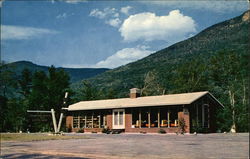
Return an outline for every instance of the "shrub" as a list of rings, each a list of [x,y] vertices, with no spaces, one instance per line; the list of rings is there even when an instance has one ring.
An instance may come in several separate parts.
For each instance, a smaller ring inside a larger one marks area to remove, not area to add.
[[[182,135],[183,133],[184,135],[186,126],[184,118],[180,118],[178,119],[179,123],[178,121],[179,125],[179,130]]]
[[[111,132],[109,128],[103,128],[102,131],[102,133],[110,134],[110,132]]]
[[[76,132],[79,133],[84,133],[84,129],[80,129]]]
[[[159,128],[158,133],[162,134],[166,134],[166,131],[164,129],[160,129]]]

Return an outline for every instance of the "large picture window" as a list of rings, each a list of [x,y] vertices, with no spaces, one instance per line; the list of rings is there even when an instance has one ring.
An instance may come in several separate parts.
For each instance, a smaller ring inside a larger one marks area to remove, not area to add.
[[[138,128],[140,127],[139,123],[140,125],[139,120],[140,120],[139,117],[139,109],[138,108],[134,108],[133,110],[132,108],[132,128]]]
[[[156,107],[146,108],[134,108],[132,111],[132,128],[144,128],[167,127],[178,127],[178,112],[182,110],[180,106],[167,106],[169,107],[161,108]]]
[[[105,111],[100,111],[102,112],[95,113],[91,111],[87,111],[89,112],[85,112],[74,114],[73,117],[73,128],[103,128],[107,126],[106,113]]]
[[[157,108],[153,108],[151,109],[150,110],[150,127],[158,127],[158,113],[159,109]]]
[[[141,111],[141,127],[148,127],[148,117],[149,109],[147,108],[142,108]]]

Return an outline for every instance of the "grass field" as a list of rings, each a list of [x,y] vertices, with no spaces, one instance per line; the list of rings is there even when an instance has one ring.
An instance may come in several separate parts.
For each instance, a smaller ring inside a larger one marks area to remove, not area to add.
[[[54,140],[58,140],[75,139],[90,139],[89,137],[83,136],[73,136],[55,135],[50,134],[34,133],[35,134],[31,133],[27,134],[28,133],[1,133],[1,142],[8,141],[17,141],[21,142],[30,141],[37,141]]]

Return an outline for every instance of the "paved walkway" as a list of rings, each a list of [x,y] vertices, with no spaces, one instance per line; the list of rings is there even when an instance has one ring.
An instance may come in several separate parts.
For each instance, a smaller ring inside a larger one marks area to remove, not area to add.
[[[218,159],[216,158],[225,159],[249,159],[249,134],[245,133],[243,134],[204,134],[192,135],[148,134],[66,134],[69,135],[84,135],[90,137],[90,139],[81,139],[59,140],[28,142],[6,142],[2,143],[1,148],[2,157],[5,158],[60,158],[93,158],[104,159],[108,158],[112,159],[117,158],[126,158],[153,159],[157,158],[161,159],[165,158],[184,159]]]

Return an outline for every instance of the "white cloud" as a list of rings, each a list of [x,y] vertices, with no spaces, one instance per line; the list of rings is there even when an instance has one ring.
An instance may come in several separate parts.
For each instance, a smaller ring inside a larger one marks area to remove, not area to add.
[[[103,12],[98,9],[95,9],[91,10],[91,11],[89,15],[90,16],[96,17],[100,19],[106,18],[104,17],[107,16],[103,13],[105,12]]]
[[[110,7],[106,8],[102,11],[98,9],[92,9],[89,15],[90,16],[96,17],[100,19],[102,19],[110,17],[119,17],[119,13],[116,12],[118,11],[114,8],[108,8]]]
[[[143,40],[147,41],[160,40],[170,41],[175,42],[183,39],[189,35],[191,33],[197,32],[196,31],[195,26],[196,26],[195,22],[191,17],[182,15],[179,10],[174,10],[170,12],[169,11],[169,15],[163,16],[157,16],[153,13],[147,12],[137,14],[129,16],[123,23],[119,30],[121,32],[121,36],[123,37],[125,41],[132,41]]]
[[[56,34],[60,32],[52,30],[41,28],[27,27],[21,26],[3,25],[1,25],[1,40],[23,40],[35,38],[39,37],[46,34]]]
[[[110,25],[114,27],[119,27],[121,23],[121,20],[119,18],[120,15],[119,14],[117,10],[118,9],[113,8],[109,8],[110,7],[106,8],[102,9],[104,10],[95,9],[91,10],[91,11],[89,15],[90,16],[95,17],[100,19],[104,19],[105,23]]]
[[[121,23],[121,20],[118,18],[114,18],[116,19],[111,19],[105,22],[108,24],[114,27],[119,27]]]
[[[87,2],[87,0],[65,0],[64,2],[72,4],[75,4],[83,2]]]
[[[138,46],[135,48],[125,48],[116,52],[115,54],[102,61],[98,62],[96,65],[96,67],[113,68],[133,62],[137,60],[145,57],[149,55],[154,51],[149,50],[148,51],[149,47],[142,45],[144,46]]]
[[[75,4],[88,2],[88,0],[51,0],[51,3],[54,4],[56,2],[62,2],[70,4]]]
[[[62,13],[64,14],[60,14],[55,17],[58,19],[64,19],[68,16],[67,13]]]
[[[249,4],[247,0],[243,0],[238,1],[228,0],[210,1],[193,1],[189,0],[184,1],[180,0],[177,0],[173,1],[137,1],[143,3],[156,5],[160,6],[164,6],[182,8],[186,8],[200,10],[210,10],[216,12],[228,12],[237,10],[238,11],[245,10],[249,8],[248,6]]]
[[[120,10],[120,12],[125,14],[128,15],[129,14],[129,10],[133,8],[130,6],[125,6],[127,7],[122,7]]]

